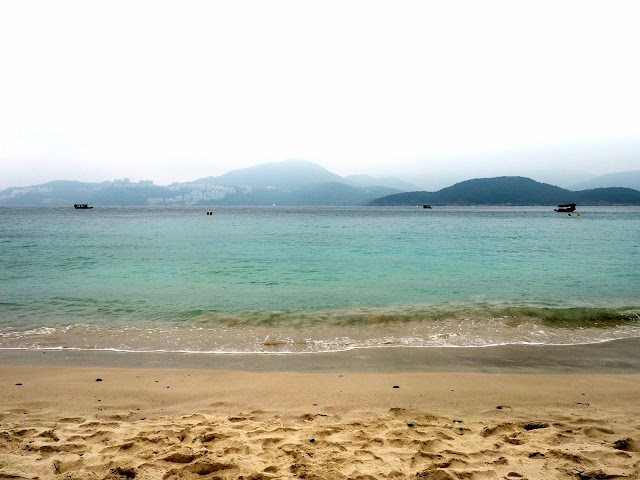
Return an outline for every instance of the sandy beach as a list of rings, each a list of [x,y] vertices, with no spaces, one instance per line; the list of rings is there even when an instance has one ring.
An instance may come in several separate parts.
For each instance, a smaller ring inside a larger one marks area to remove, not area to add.
[[[311,478],[377,479],[388,478],[466,479],[595,479],[640,477],[640,372],[616,373],[620,365],[608,359],[608,347],[595,354],[603,372],[542,373],[541,369],[519,374],[506,367],[485,374],[481,363],[456,371],[358,371],[357,352],[347,356],[352,362],[334,363],[335,371],[313,372],[309,358],[298,358],[299,371],[285,371],[293,356],[245,361],[243,369],[231,362],[226,368],[194,368],[187,363],[179,368],[118,368],[95,365],[69,366],[51,356],[53,366],[11,364],[11,355],[3,355],[0,370],[0,478],[143,479],[219,478],[224,479]],[[254,368],[272,362],[272,371],[250,371]],[[421,355],[420,351],[395,353],[397,357]]]

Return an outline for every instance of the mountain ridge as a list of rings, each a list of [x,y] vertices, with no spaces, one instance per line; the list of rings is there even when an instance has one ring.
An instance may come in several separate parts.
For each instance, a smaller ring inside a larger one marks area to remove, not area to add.
[[[165,186],[155,185],[150,181],[130,182],[127,178],[110,182],[92,183],[64,180],[57,180],[43,184],[25,187],[11,187],[0,192],[0,205],[11,206],[60,206],[78,203],[87,203],[98,206],[183,205],[311,205],[325,206],[336,205],[361,205],[375,198],[402,191],[382,185],[358,185],[312,162],[297,160],[287,160],[258,165],[244,169],[234,170],[217,177],[203,177],[191,182],[175,183]],[[373,183],[372,176],[369,183]]]
[[[280,162],[271,162],[231,171],[216,177],[206,177],[198,179],[191,183],[213,182],[225,186],[237,186],[245,185],[255,187],[265,187],[292,188],[314,183],[339,182],[344,179],[340,176],[331,172],[317,164],[303,160],[285,160]]]
[[[509,176],[481,178],[467,180],[442,189],[435,192],[421,191],[397,193],[370,201],[367,205],[372,206],[403,206],[420,204],[443,205],[516,205],[520,206],[529,205],[555,205],[565,203],[578,203],[592,205],[640,205],[640,191],[634,189],[619,187],[603,188],[575,191],[536,181],[527,177]]]
[[[612,187],[622,187],[631,188],[636,190],[640,190],[640,170],[635,170],[633,171],[619,172],[600,175],[585,181],[574,184],[571,188],[573,190],[577,190]]]
[[[380,179],[381,183],[403,181],[393,177],[379,179],[366,175],[340,176],[312,162],[296,160],[280,161],[232,171],[217,177],[204,177],[191,182],[174,183],[166,186],[154,185],[152,181],[131,182],[127,179],[90,183],[67,180],[59,180],[27,187],[11,187],[0,192],[0,206],[66,206],[76,203],[87,203],[97,206],[186,205],[285,205],[289,206],[386,205],[412,205],[426,203],[441,205],[547,205],[562,203],[580,203],[621,205],[626,204],[638,205],[640,192],[626,188],[608,188],[573,191],[525,177],[496,177],[466,180],[434,192],[424,191],[403,192],[398,188],[371,184]],[[405,182],[396,186],[416,187]]]

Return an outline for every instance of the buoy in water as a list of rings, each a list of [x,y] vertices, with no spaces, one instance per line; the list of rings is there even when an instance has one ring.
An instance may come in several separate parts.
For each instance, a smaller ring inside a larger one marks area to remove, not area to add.
[[[578,211],[577,216],[581,216],[581,213],[579,212]]]

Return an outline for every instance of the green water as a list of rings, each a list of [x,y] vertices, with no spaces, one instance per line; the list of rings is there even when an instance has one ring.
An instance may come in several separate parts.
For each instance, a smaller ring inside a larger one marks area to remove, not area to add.
[[[461,346],[506,343],[586,343],[640,335],[640,210],[636,207],[587,207],[570,217],[542,207],[448,208],[219,208],[209,217],[202,208],[99,208],[84,211],[65,208],[0,208],[0,348],[75,348],[156,351],[232,352],[239,351],[274,352],[321,351],[384,345],[431,346]]]

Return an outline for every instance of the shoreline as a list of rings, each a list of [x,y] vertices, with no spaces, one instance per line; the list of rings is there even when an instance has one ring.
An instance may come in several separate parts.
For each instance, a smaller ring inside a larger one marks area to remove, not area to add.
[[[7,366],[56,366],[79,367],[204,369],[261,372],[442,372],[527,373],[640,373],[640,338],[629,338],[593,344],[565,345],[505,345],[486,347],[377,347],[322,353],[273,354],[255,353],[209,354],[142,352],[126,352],[75,350],[0,350],[0,368]]]

